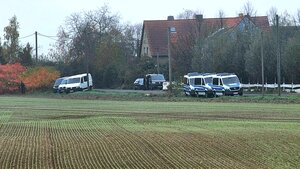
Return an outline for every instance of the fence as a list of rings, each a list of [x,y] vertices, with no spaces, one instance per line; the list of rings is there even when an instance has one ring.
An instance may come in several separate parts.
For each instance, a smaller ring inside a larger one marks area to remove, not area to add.
[[[280,86],[282,91],[291,92],[293,92],[300,93],[300,84],[287,84],[283,83],[285,84],[281,84],[281,86]],[[242,84],[242,88],[243,86],[244,90],[249,91],[261,90],[262,86],[262,84]],[[278,84],[274,83],[275,84],[266,84],[264,85],[264,89],[265,91],[272,90],[277,90],[278,88]]]

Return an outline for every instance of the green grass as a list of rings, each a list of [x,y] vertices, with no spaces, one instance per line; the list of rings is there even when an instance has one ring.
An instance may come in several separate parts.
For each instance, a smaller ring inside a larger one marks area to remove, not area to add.
[[[41,97],[16,97],[10,96],[0,97],[0,168],[298,168],[300,161],[300,104],[292,104],[245,102],[237,103],[229,101],[203,102],[185,100],[181,102],[177,101],[137,101],[129,99],[129,101],[122,101],[97,98],[92,100],[80,99],[82,96],[71,99],[75,95],[87,95],[88,91],[61,98],[56,95],[49,98]],[[233,100],[240,97],[229,97]],[[144,96],[130,96],[135,98]],[[96,95],[100,93],[90,93]]]
[[[280,97],[276,94],[266,94],[263,96],[258,93],[248,93],[244,96],[230,96],[214,98],[206,98],[202,97],[198,98],[194,97],[188,97],[184,95],[182,91],[178,91],[174,94],[170,96],[167,92],[163,92],[159,94],[152,91],[121,91],[113,91],[107,90],[95,89],[91,91],[78,92],[67,94],[60,94],[54,93],[50,91],[29,93],[26,94],[27,97],[32,97],[36,98],[37,97],[46,98],[69,99],[102,100],[112,100],[121,101],[119,100],[128,101],[144,101],[177,102],[217,102],[234,103],[238,102],[243,103],[250,103],[248,102],[257,103],[271,103],[292,104],[300,104],[300,94],[283,93]]]

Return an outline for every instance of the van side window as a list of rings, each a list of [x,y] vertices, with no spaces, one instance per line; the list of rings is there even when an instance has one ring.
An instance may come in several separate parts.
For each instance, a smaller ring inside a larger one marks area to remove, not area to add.
[[[82,82],[83,84],[84,80],[81,76],[81,84]]]
[[[87,76],[82,77],[84,78],[84,82],[87,82]]]
[[[220,80],[217,78],[213,78],[213,85],[219,85],[218,81]]]
[[[201,78],[195,78],[195,85],[202,85],[202,83],[203,79]]]

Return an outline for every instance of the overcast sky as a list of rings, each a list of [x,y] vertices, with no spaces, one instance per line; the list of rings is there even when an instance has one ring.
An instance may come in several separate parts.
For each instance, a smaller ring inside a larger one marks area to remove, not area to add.
[[[143,22],[143,20],[156,20],[165,19],[170,15],[176,16],[180,13],[187,9],[202,11],[204,18],[213,17],[217,17],[218,12],[221,8],[225,13],[225,17],[233,17],[240,13],[243,6],[248,0],[210,0],[208,1],[200,0],[123,0],[0,0],[1,7],[0,26],[1,32],[0,37],[3,44],[4,27],[8,25],[10,17],[11,19],[15,14],[20,25],[20,37],[24,37],[28,35],[32,34],[36,31],[45,35],[55,36],[59,26],[63,25],[67,17],[74,13],[98,9],[107,3],[113,14],[117,13],[121,18],[121,22],[134,24]],[[291,15],[296,15],[297,10],[300,9],[300,0],[249,0],[257,12],[257,15],[266,15],[268,11],[271,7],[277,7],[279,14],[280,14],[287,10]],[[50,48],[49,44],[56,41],[43,37],[39,37],[39,51],[46,54]],[[34,36],[33,36],[19,40],[24,45],[28,42],[34,47]]]

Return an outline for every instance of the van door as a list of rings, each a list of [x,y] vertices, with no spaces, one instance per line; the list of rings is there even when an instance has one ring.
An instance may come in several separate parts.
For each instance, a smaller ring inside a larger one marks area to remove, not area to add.
[[[82,78],[81,76],[81,89],[86,89],[87,87],[87,79],[86,81],[87,77],[86,79],[87,76],[83,76]]]

